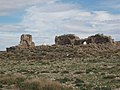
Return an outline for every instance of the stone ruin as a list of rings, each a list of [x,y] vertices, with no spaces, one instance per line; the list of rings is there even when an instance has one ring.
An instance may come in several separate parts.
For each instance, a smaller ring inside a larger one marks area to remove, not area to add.
[[[35,43],[33,42],[32,41],[32,35],[27,34],[23,34],[22,36],[21,34],[21,40],[19,46],[21,48],[31,48],[35,47]]]
[[[79,42],[82,44],[85,42],[88,44],[105,44],[109,43],[110,44],[114,44],[114,40],[109,36],[106,36],[102,34],[98,34],[91,36],[85,39],[83,39]]]
[[[91,36],[87,37],[89,38],[81,39],[77,36],[73,34],[64,34],[66,35],[56,36],[55,39],[55,45],[76,45],[91,44],[108,44],[106,43],[113,45],[115,43],[113,39],[109,36],[106,36],[102,34],[98,34]],[[35,48],[35,44],[32,40],[32,35],[28,34],[23,34],[21,35],[20,44],[16,46],[13,46],[5,49],[9,52],[10,51],[12,51],[18,50],[25,49]]]
[[[55,44],[58,45],[76,45],[89,44],[105,44],[109,43],[110,44],[114,44],[115,43],[113,39],[109,36],[106,36],[102,34],[97,34],[93,36],[87,37],[89,38],[81,39],[77,36],[76,36],[73,34],[68,34],[66,35],[56,36],[55,39]]]
[[[75,34],[68,34],[66,35],[56,36],[55,39],[55,44],[58,45],[78,45],[80,43],[78,41],[81,39],[79,37],[74,35]]]
[[[10,51],[18,50],[23,49],[35,48],[33,47],[35,47],[35,43],[33,42],[32,41],[32,35],[28,34],[23,34],[21,35],[20,44],[16,46],[13,46],[5,49],[9,52]]]

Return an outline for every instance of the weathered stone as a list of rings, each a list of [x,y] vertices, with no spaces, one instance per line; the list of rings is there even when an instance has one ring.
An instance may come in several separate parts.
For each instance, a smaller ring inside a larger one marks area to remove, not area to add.
[[[80,44],[85,44],[83,43],[90,44],[107,44],[105,43],[114,44],[115,43],[113,39],[109,36],[106,36],[102,34],[96,34],[96,35],[88,37],[89,38],[82,39],[80,40]]]
[[[89,43],[96,44],[107,44],[105,43],[113,44],[114,42],[114,41],[110,36],[106,36],[102,34],[96,34],[96,35],[88,37],[86,41],[88,45]]]
[[[79,37],[74,35],[75,34],[68,34],[66,35],[56,36],[55,39],[55,44],[58,45],[79,45],[79,41],[81,39]]]
[[[106,36],[102,34],[97,34],[93,36],[87,37],[89,38],[81,39],[73,34],[66,34],[68,35],[56,36],[55,39],[55,44],[60,45],[65,45],[69,44],[70,45],[80,45],[85,44],[83,45],[90,44],[107,44],[105,43],[114,44],[115,43],[113,39],[109,36]]]
[[[35,48],[35,45],[33,41],[32,43],[32,35],[26,34],[25,34],[21,35],[21,37],[20,44],[16,46],[14,46],[7,48],[6,49],[7,52],[18,50],[23,49]]]
[[[21,34],[21,40],[19,45],[17,45],[21,48],[31,48],[35,47],[34,41],[33,43],[32,40],[32,35],[27,34],[23,34],[22,36]]]
[[[7,53],[8,52],[17,50],[21,49],[17,46],[11,46],[13,47],[6,48]]]

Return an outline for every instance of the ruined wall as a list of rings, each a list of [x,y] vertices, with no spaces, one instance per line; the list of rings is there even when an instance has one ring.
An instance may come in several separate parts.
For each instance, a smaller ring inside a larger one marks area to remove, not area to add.
[[[32,35],[28,34],[22,34],[20,40],[20,44],[16,46],[14,46],[7,48],[6,49],[7,52],[12,51],[23,49],[25,49],[34,48],[35,46],[35,44],[32,40]]]
[[[79,37],[74,35],[75,34],[69,34],[65,35],[57,36],[55,38],[55,44],[58,45],[75,45],[79,44],[80,37],[79,39]]]
[[[96,34],[96,35],[88,37],[86,40],[87,44],[91,43],[96,44],[104,44],[109,43],[110,44],[114,44],[114,40],[109,36],[106,36],[102,34]]]
[[[106,36],[102,34],[97,34],[84,39],[81,39],[77,36],[73,34],[65,34],[67,35],[56,36],[55,39],[55,44],[58,45],[75,45],[90,44],[106,44],[107,43],[112,45],[117,43],[115,42],[114,41],[110,36]],[[28,34],[22,34],[20,40],[20,44],[16,46],[13,46],[5,49],[8,51],[12,51],[16,50],[25,49],[35,48],[35,44],[32,40],[32,35]]]
[[[26,34],[25,34],[21,35],[21,37],[20,44],[18,46],[21,48],[30,48],[35,47],[34,41],[33,43],[32,40],[32,35]]]
[[[114,44],[115,43],[113,39],[109,36],[106,36],[102,34],[97,34],[84,39],[81,39],[73,34],[68,34],[66,35],[56,36],[55,39],[55,44],[58,45],[68,45],[66,44],[72,45],[76,45],[89,44],[105,44],[109,43],[110,44]]]

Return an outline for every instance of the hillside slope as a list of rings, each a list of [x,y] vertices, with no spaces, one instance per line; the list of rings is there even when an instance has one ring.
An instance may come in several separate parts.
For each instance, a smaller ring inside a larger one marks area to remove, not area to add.
[[[18,75],[18,74],[23,76],[27,79],[32,78],[45,78],[49,79],[53,81],[56,81],[60,83],[64,86],[71,87],[75,90],[115,90],[120,89],[120,46],[119,44],[112,46],[108,44],[102,44],[96,45],[92,44],[90,45],[69,46],[58,46],[54,45],[50,46],[46,45],[47,46],[42,45],[37,47],[33,49],[20,50],[11,52],[0,52],[0,88],[2,88],[2,90],[12,90],[16,87],[20,88],[20,85],[25,81],[19,81],[19,85],[15,83],[11,82],[9,84],[6,80],[8,79],[5,79],[6,83],[4,81],[3,76],[4,78],[9,76],[14,77],[14,75]],[[27,89],[29,90],[33,90],[35,89]],[[35,90],[40,90],[41,89],[37,89]],[[64,89],[59,89],[62,90]]]

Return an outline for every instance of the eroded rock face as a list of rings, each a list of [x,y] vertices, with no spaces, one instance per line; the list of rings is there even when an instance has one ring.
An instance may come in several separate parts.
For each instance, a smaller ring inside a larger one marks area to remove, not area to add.
[[[34,41],[33,43],[32,40],[32,35],[27,34],[23,34],[22,36],[21,34],[21,40],[19,45],[17,45],[21,48],[31,48],[35,47]]]
[[[79,45],[79,41],[81,39],[79,37],[74,35],[75,34],[68,34],[66,35],[56,36],[55,39],[55,44],[58,45]]]

